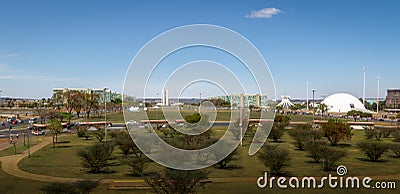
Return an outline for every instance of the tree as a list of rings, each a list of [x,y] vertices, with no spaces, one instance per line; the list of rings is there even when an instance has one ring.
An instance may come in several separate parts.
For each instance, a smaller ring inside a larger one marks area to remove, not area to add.
[[[227,156],[223,159],[217,163],[219,169],[226,169],[230,167],[230,163],[235,160],[235,156],[239,154],[236,148],[234,151],[233,151]],[[219,154],[223,154],[225,153],[221,153]]]
[[[104,140],[105,136],[105,132],[103,128],[99,128],[99,129],[92,132],[93,135],[100,143]]]
[[[399,143],[395,143],[390,146],[390,150],[397,156],[395,157],[400,157],[400,144]]]
[[[306,124],[308,125],[299,125],[295,127],[291,130],[289,131],[289,135],[296,141],[292,143],[300,150],[304,150],[305,143],[311,139],[320,139],[322,135],[320,131],[314,130],[312,129],[312,125]]]
[[[288,150],[279,148],[278,149],[277,145],[272,145],[266,144],[258,155],[259,160],[264,164],[264,166],[269,168],[270,169],[270,173],[274,175],[279,175],[283,173],[284,167],[289,166],[289,162],[291,158],[290,158]]]
[[[361,115],[363,113],[361,111],[353,110],[352,110],[348,112],[347,115],[348,116],[352,116],[355,122],[357,121],[357,117]]]
[[[99,96],[98,94],[94,94],[90,93],[92,94],[85,94],[85,110],[87,119],[89,119],[91,110],[96,108],[96,105],[98,105]]]
[[[344,150],[340,150],[333,148],[329,147],[325,147],[327,148],[322,152],[323,166],[323,170],[329,171],[332,170],[336,169],[338,161],[345,156],[346,156],[346,152]]]
[[[74,93],[73,97],[74,103],[72,104],[73,108],[77,114],[78,119],[79,118],[81,110],[83,109],[85,101],[85,94],[84,94],[80,92],[75,92],[77,93]]]
[[[282,137],[285,127],[289,125],[290,117],[289,117],[286,115],[276,115],[273,126],[270,132],[269,137],[270,138],[274,140],[275,142],[279,140]]]
[[[81,92],[77,91],[68,91],[63,94],[64,100],[64,106],[67,110],[69,114],[72,114],[72,110],[74,110],[78,113],[77,114],[79,118],[79,114],[83,106],[84,100],[84,96]],[[70,120],[69,121],[70,123]]]
[[[47,110],[49,109],[41,109],[37,108],[39,109],[34,109],[34,114],[38,115],[41,121],[40,121],[41,123],[45,123],[45,120],[49,111]]]
[[[337,145],[339,141],[348,140],[350,140],[352,137],[351,129],[349,125],[347,123],[340,120],[334,119],[329,119],[327,123],[322,124],[322,129],[325,137],[327,137],[331,144],[331,145],[335,146]]]
[[[178,170],[166,168],[163,172],[158,172],[146,177],[145,178],[146,183],[149,184],[156,193],[172,194],[180,194],[195,193],[197,188],[201,185],[201,181],[207,179],[209,172],[201,170],[189,170],[191,171]]]
[[[326,141],[320,140],[308,140],[304,145],[305,150],[308,152],[308,156],[312,158],[316,163],[318,163],[322,160],[323,156],[323,152],[327,149],[327,145]]]
[[[61,132],[62,128],[61,122],[60,121],[56,119],[52,119],[47,126],[47,127],[50,131],[51,136],[52,134],[53,144],[53,148],[55,148],[55,143],[56,143],[58,139],[57,138],[58,134]]]
[[[321,110],[322,115],[326,112],[328,111],[328,105],[327,105],[323,103],[322,102],[319,106],[320,112]]]
[[[115,134],[115,138],[116,144],[120,149],[125,156],[127,156],[131,150],[135,147],[135,145],[132,139],[128,133],[124,131],[116,133]]]
[[[379,142],[373,141],[364,141],[358,143],[357,146],[371,161],[378,161],[385,152],[389,149],[390,149],[390,145],[386,143]]]
[[[53,182],[48,185],[47,184],[44,188],[40,189],[47,194],[78,194],[78,193],[75,189],[71,183],[57,182]]]
[[[47,185],[43,188],[41,190],[43,191],[47,194],[89,194],[89,192],[99,185],[99,181],[89,180],[81,180],[83,181],[78,181],[74,183],[56,182],[51,183]]]
[[[185,121],[192,124],[199,122],[201,119],[201,115],[198,113],[193,113],[195,114],[191,114],[184,117]]]
[[[78,181],[74,183],[73,184],[73,188],[74,188],[82,194],[89,194],[90,192],[91,191],[99,185],[99,181],[93,180],[80,180],[82,181]]]
[[[100,173],[105,167],[109,165],[108,161],[113,153],[114,147],[111,143],[98,143],[96,144],[91,146],[86,149],[82,150],[79,150],[77,153],[79,157],[80,157],[82,162],[82,166],[86,168],[91,172],[96,173]]]
[[[142,155],[134,155],[126,156],[126,157],[122,159],[122,163],[124,163],[128,165],[130,167],[132,175],[135,176],[143,176],[144,174],[145,169],[146,169],[150,162],[150,161],[145,155],[141,154]]]

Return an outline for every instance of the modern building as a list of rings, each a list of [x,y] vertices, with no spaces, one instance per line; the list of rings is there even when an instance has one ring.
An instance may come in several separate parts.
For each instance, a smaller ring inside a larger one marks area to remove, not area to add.
[[[105,97],[105,102],[110,102],[115,100],[116,99],[122,99],[122,95],[118,92],[113,91],[108,89],[99,89],[81,88],[53,88],[53,94],[52,96],[55,104],[62,104],[63,102],[64,101],[58,102],[59,99],[63,99],[64,92],[65,93],[69,91],[77,91],[84,94],[96,94],[99,96],[98,101],[98,103],[104,103],[104,99]]]
[[[281,107],[284,109],[289,109],[293,106],[295,105],[290,101],[290,96],[286,95],[282,95],[284,96],[281,96],[282,101],[276,106]]]
[[[162,105],[165,106],[169,106],[169,99],[168,90],[162,90]]]
[[[390,109],[396,109],[400,108],[400,89],[387,89],[386,103],[386,107]]]
[[[369,112],[358,98],[350,94],[346,93],[337,93],[329,96],[324,99],[321,103],[327,105],[328,110],[327,111],[327,112],[334,113],[346,113],[352,110],[355,110],[365,112]]]
[[[267,96],[262,94],[233,94],[229,95],[219,96],[208,98],[211,100],[216,99],[220,99],[225,101],[229,103],[233,106],[244,107],[248,107],[252,106],[259,107],[267,107]]]

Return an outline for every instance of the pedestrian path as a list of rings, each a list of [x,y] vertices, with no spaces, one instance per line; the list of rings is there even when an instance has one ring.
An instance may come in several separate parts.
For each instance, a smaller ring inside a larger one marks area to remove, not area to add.
[[[25,179],[37,180],[41,181],[54,182],[74,182],[80,180],[79,178],[72,178],[56,177],[44,175],[35,174],[24,171],[23,172],[20,168],[19,170],[18,164],[23,158],[28,156],[28,150],[27,150],[23,152],[23,153],[15,155],[0,157],[0,160],[3,170],[7,173],[14,176]],[[52,138],[50,137],[45,137],[42,142],[34,146],[30,149],[31,154],[52,143]]]

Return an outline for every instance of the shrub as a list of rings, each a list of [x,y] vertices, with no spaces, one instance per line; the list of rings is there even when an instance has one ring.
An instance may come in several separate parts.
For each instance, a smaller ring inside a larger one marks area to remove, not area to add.
[[[81,180],[83,181],[78,181],[74,183],[54,182],[47,185],[43,188],[41,190],[45,192],[47,194],[74,194],[83,193],[81,194],[87,193],[87,194],[100,184],[98,183],[100,182],[93,180]]]
[[[277,145],[271,145],[265,144],[261,152],[259,152],[258,156],[259,160],[263,163],[265,167],[269,168],[271,174],[278,175],[282,174],[284,167],[289,166],[289,162],[291,158],[290,158],[288,150],[279,148],[278,149]]]
[[[230,163],[236,159],[235,156],[239,154],[238,153],[237,149],[236,149],[227,156],[223,159],[217,163],[219,169],[226,169],[230,167]]]
[[[105,133],[103,128],[99,128],[98,130],[92,132],[93,136],[100,142],[101,142],[103,141],[105,137]]]
[[[292,143],[299,149],[302,150],[304,150],[305,144],[307,141],[312,140],[316,140],[320,139],[322,135],[321,135],[320,131],[314,130],[312,130],[312,126],[310,125],[300,125],[293,129],[294,130],[289,131],[289,135],[296,141]]]
[[[364,127],[364,131],[365,133],[366,139],[371,139],[375,137],[377,133],[372,127]]]
[[[345,156],[346,156],[346,152],[344,150],[340,150],[329,147],[325,147],[326,149],[322,152],[323,166],[323,170],[327,170],[328,171],[336,169],[338,161]]]
[[[144,155],[136,156],[138,155],[135,155],[131,156],[124,158],[122,162],[126,164],[130,167],[132,175],[135,176],[143,176],[144,174],[144,172],[150,162],[150,160]]]
[[[275,120],[274,118],[274,123],[270,132],[269,137],[270,138],[274,140],[275,142],[279,140],[282,136],[284,132],[285,127],[289,125],[290,117],[289,117],[285,115],[276,115]]]
[[[82,181],[78,181],[74,183],[73,184],[74,188],[80,192],[78,193],[85,193],[89,194],[90,192],[91,191],[99,185],[99,181],[93,180],[80,180]]]
[[[393,140],[396,142],[400,142],[400,130],[398,129],[397,129],[392,132],[392,136],[396,139]]]
[[[327,148],[327,144],[325,141],[321,140],[309,140],[303,145],[305,146],[305,150],[308,152],[309,156],[309,157],[313,158],[315,162],[319,163],[323,157],[323,154],[324,152]]]
[[[340,120],[329,119],[328,122],[322,125],[322,129],[325,137],[327,137],[331,144],[331,145],[335,146],[337,145],[339,141],[346,141],[351,139],[352,137],[351,129],[349,125],[347,123]]]
[[[55,182],[54,182],[47,185],[43,188],[41,190],[47,194],[78,194],[78,192],[71,183]]]
[[[378,161],[381,157],[390,147],[391,146],[386,143],[384,143],[373,141],[366,141],[362,142],[358,142],[357,146],[371,161]]]
[[[146,183],[151,186],[153,190],[157,193],[171,194],[174,193],[182,194],[187,193],[195,193],[198,186],[202,186],[200,181],[207,179],[209,172],[201,170],[194,170],[188,171],[182,170],[178,170],[166,168],[164,171],[155,173],[146,177],[145,178]]]
[[[400,157],[400,144],[396,143],[394,145],[393,143],[390,147],[390,150],[398,157]]]
[[[114,145],[113,145],[109,143],[99,143],[92,146],[91,146],[84,150],[78,150],[77,155],[81,158],[82,162],[82,166],[89,169],[89,172],[98,173],[100,173],[104,167],[106,167],[111,156],[114,148]]]

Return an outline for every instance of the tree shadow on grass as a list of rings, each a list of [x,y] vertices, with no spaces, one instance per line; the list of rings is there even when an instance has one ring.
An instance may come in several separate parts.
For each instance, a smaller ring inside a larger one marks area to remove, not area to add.
[[[354,147],[350,144],[346,143],[340,143],[342,144],[338,144],[337,146],[333,146],[336,147],[343,148]]]
[[[90,171],[86,171],[87,173],[92,174],[112,174],[116,172],[117,171],[112,170],[107,168],[108,169],[104,169],[96,172],[92,171],[88,170]]]
[[[58,145],[54,148],[68,148],[72,146],[66,145]]]
[[[381,159],[376,161],[371,160],[367,158],[356,158],[356,159],[364,162],[379,163],[386,163],[390,160]]]
[[[268,142],[273,143],[285,143],[286,141],[281,140],[275,141],[274,142],[273,140]]]
[[[64,144],[72,142],[70,141],[60,141],[56,142],[56,144]]]
[[[226,170],[244,169],[243,168],[243,167],[239,165],[229,165],[223,168],[216,167],[219,169]]]

